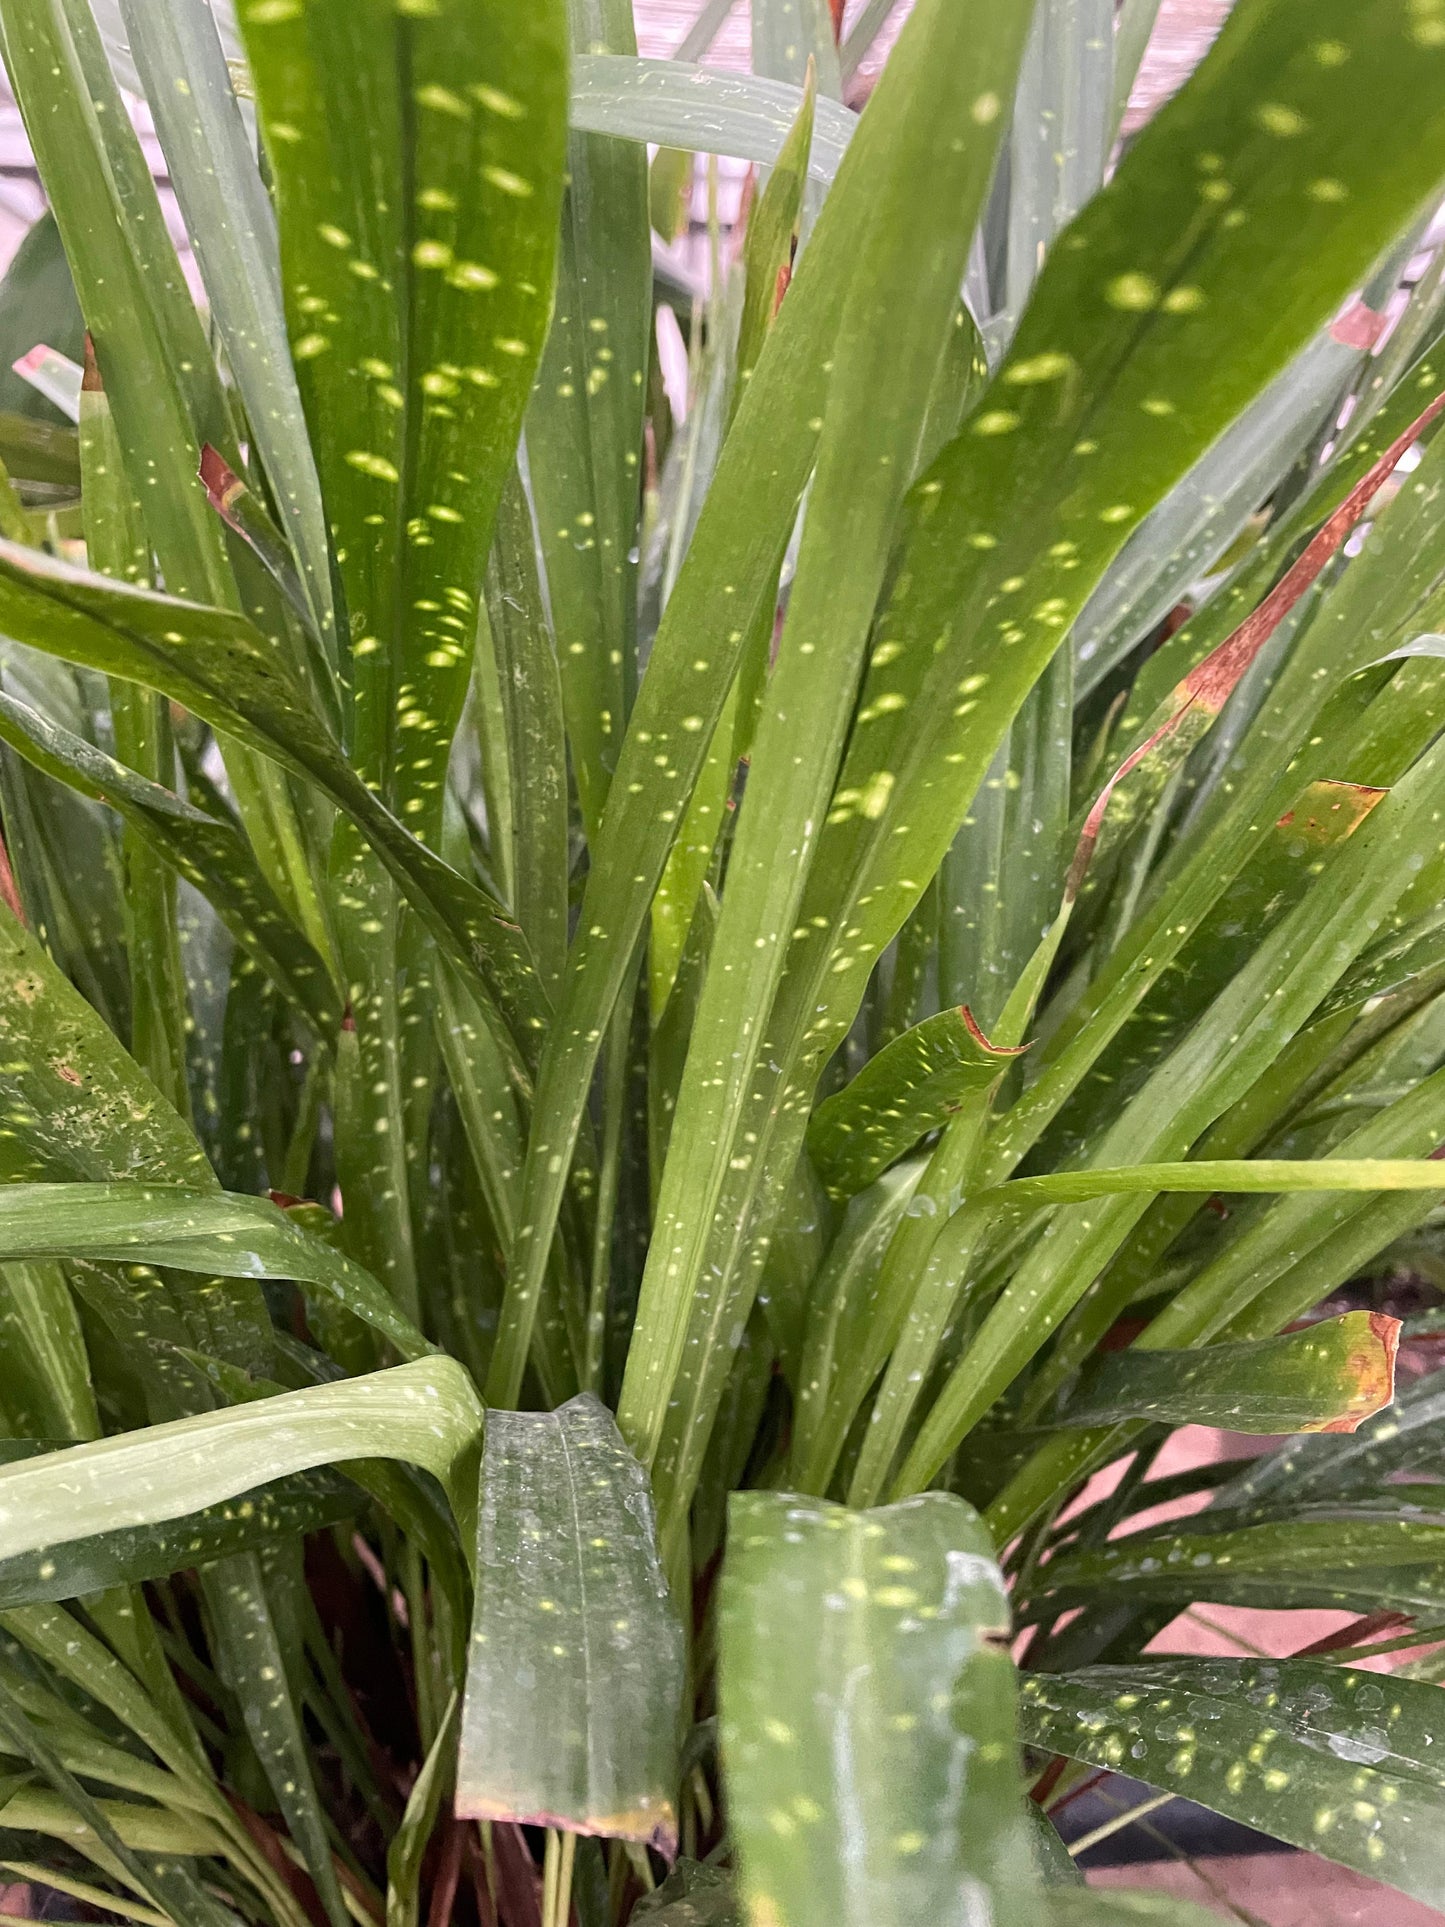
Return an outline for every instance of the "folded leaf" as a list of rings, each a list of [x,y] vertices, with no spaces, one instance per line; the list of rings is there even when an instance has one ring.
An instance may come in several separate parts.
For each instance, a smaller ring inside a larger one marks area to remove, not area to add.
[[[931,1493],[882,1510],[860,1512],[784,1493],[744,1492],[733,1496],[719,1616],[721,1738],[731,1817],[748,1916],[753,1922],[801,1927],[915,1927],[924,1921],[961,1927],[984,1918],[1003,1927],[1035,1920],[1031,1851],[1015,1749],[1013,1667],[1001,1644],[1008,1631],[1008,1605],[990,1542],[972,1508],[950,1495]]]
[[[1177,1424],[1201,1424],[1248,1433],[1319,1432],[1348,1433],[1392,1401],[1400,1323],[1386,1314],[1357,1311],[1290,1333],[1254,1342],[1170,1351],[1129,1350],[1107,1354],[1086,1370],[1080,1389],[1068,1400],[1060,1422],[1072,1425],[1102,1425],[1138,1418]]]
[[[830,1194],[841,1199],[862,1190],[929,1131],[938,1128],[969,1093],[981,1091],[998,1079],[1021,1050],[997,1047],[987,1039],[966,1006],[939,1013],[908,1030],[874,1056],[842,1090],[819,1106],[809,1125],[807,1147]]]
[[[682,1638],[659,1561],[646,1475],[623,1441],[610,1414],[588,1393],[550,1414],[488,1413],[478,1512],[476,1596],[457,1775],[456,1813],[465,1817],[519,1821],[654,1843],[662,1852],[676,1851],[675,1809],[683,1658]]]

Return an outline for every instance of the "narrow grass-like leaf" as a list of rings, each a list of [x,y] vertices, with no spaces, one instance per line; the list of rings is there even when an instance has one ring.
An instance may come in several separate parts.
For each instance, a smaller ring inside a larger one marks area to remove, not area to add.
[[[541,1024],[541,995],[524,943],[500,906],[416,841],[347,763],[289,669],[275,640],[268,640],[242,616],[186,603],[89,574],[11,544],[0,543],[0,612],[10,633],[50,653],[162,690],[211,722],[317,783],[356,821],[436,937],[468,972],[498,965],[497,989],[533,1051]]]
[[[1020,1050],[994,1046],[984,1035],[967,1006],[943,1011],[906,1032],[869,1060],[854,1080],[814,1111],[807,1137],[808,1149],[831,1195],[842,1198],[860,1191],[929,1131],[939,1127],[967,1096],[990,1087]]]
[[[802,104],[802,89],[789,83],[692,67],[679,60],[662,61],[599,55],[576,58],[570,120],[576,129],[770,164],[777,159]],[[826,99],[818,103],[816,132],[809,165],[809,178],[826,188],[834,180],[856,124],[855,116]]]
[[[728,882],[678,1102],[619,1411],[623,1430],[650,1462],[655,1458],[692,1316],[725,1315],[722,1293],[698,1304],[695,1289],[765,1032],[756,1015],[770,1003],[785,963],[808,873],[849,728],[854,694],[928,395],[957,302],[967,251],[968,211],[981,207],[998,150],[996,117],[973,107],[1007,89],[1018,66],[1027,22],[1022,8],[1002,8],[981,25],[931,1],[915,9],[865,115],[888,140],[876,175],[867,236],[843,306],[815,475],[780,648],[755,740],[745,805],[733,840]],[[924,175],[936,183],[935,220],[922,229],[915,188]],[[806,714],[809,729],[801,747],[798,721]]]
[[[514,473],[503,492],[487,574],[485,605],[505,734],[511,836],[506,869],[514,908],[549,994],[555,994],[564,963],[568,934],[568,835],[567,740],[554,634],[539,573],[533,515],[520,476]],[[557,594],[549,575],[554,615]]]
[[[406,1358],[417,1359],[432,1349],[365,1270],[294,1222],[265,1198],[138,1183],[15,1184],[0,1189],[0,1260],[48,1257],[88,1257],[166,1266],[229,1277],[291,1279],[311,1285],[381,1332]]]
[[[652,289],[646,152],[636,144],[574,130],[569,140],[555,307],[526,422],[529,469],[556,637],[575,779],[584,822],[596,832],[636,685],[637,548]],[[569,0],[573,49],[587,57],[636,56],[631,0]]]
[[[1382,1678],[1315,1661],[1217,1660],[1210,1659],[1025,1677],[1022,1704],[1023,1733],[1031,1743],[1107,1768],[1124,1768],[1138,1777],[1368,1875],[1436,1907],[1445,1895],[1445,1863],[1437,1822],[1440,1776],[1434,1757],[1435,1689],[1407,1680]]]
[[[739,409],[662,619],[609,794],[610,805],[591,848],[591,873],[555,1024],[539,1078],[535,1111],[540,1126],[529,1144],[522,1206],[489,1403],[514,1404],[553,1230],[603,1037],[628,973],[674,838],[734,682],[742,649],[763,604],[776,594],[778,574],[817,443],[828,383],[827,350],[837,331],[860,223],[867,217],[869,171],[884,161],[887,131],[880,120],[876,145],[865,130],[836,191],[829,197]],[[801,103],[789,89],[790,117],[776,144],[781,148]]]
[[[314,1470],[284,1478],[174,1520],[104,1531],[86,1538],[62,1541],[0,1561],[0,1609],[71,1599],[123,1585],[138,1584],[256,1548],[275,1539],[305,1534],[343,1521],[356,1512],[362,1496],[349,1481],[326,1470]],[[63,1447],[29,1441],[38,1457]]]
[[[1089,1368],[1077,1392],[1067,1400],[1066,1423],[1081,1425],[1113,1424],[1131,1418],[1210,1425],[1241,1432],[1351,1432],[1365,1419],[1392,1402],[1399,1321],[1382,1314],[1360,1311],[1322,1322],[1295,1333],[1243,1344],[1164,1352],[1134,1349],[1107,1354]]]
[[[240,1702],[245,1727],[290,1832],[301,1851],[331,1927],[345,1927],[348,1916],[332,1856],[299,1707],[288,1677],[288,1664],[258,1554],[244,1553],[232,1556],[205,1575],[203,1583],[217,1666]]]
[[[657,1553],[646,1477],[603,1406],[586,1393],[551,1415],[488,1413],[478,1513],[477,1593],[457,1775],[456,1812],[469,1817],[525,1822],[654,1843],[665,1851],[675,1851],[682,1642]]]
[[[855,1512],[782,1493],[739,1493],[733,1499],[719,1622],[722,1743],[731,1817],[749,1918],[806,1927],[937,1921],[955,1927],[982,1916],[1003,1924],[1034,1919],[1032,1861],[1016,1766],[1013,1667],[1001,1644],[1009,1628],[1005,1588],[975,1513],[952,1495],[931,1494],[881,1511]]]
[[[453,1765],[454,1726],[460,1702],[454,1692],[432,1745],[408,1797],[406,1810],[387,1853],[386,1927],[415,1927],[419,1920],[418,1893],[423,1857],[440,1810]]]
[[[337,650],[326,530],[319,486],[287,342],[281,295],[275,219],[232,88],[224,54],[209,7],[178,0],[151,6],[121,0],[129,46],[151,109],[186,225],[253,436],[305,581],[306,603],[334,664]]]
[[[323,1039],[333,1034],[339,1021],[336,993],[325,965],[276,898],[237,827],[183,802],[173,791],[125,767],[102,750],[53,723],[22,702],[0,691],[0,735],[39,769],[118,812],[157,856],[208,897],[234,938],[245,947]]]
[[[172,1521],[247,1493],[263,1480],[352,1459],[395,1457],[430,1470],[448,1491],[464,1525],[472,1506],[463,1482],[473,1474],[482,1412],[467,1374],[451,1360],[438,1358],[122,1434],[0,1469],[0,1558],[13,1558],[63,1541]]]

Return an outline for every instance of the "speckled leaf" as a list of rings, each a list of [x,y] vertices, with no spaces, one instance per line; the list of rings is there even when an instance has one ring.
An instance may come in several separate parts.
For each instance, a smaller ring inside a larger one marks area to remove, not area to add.
[[[1209,1659],[1025,1676],[1021,1719],[1028,1742],[1106,1768],[1115,1768],[1401,1889],[1432,1908],[1445,1904],[1445,1847],[1438,1821],[1443,1775],[1438,1759],[1438,1688],[1315,1662]]]
[[[214,1182],[204,1151],[184,1122],[32,936],[7,909],[0,906],[0,1091],[5,1107],[0,1124],[0,1170],[7,1180],[46,1178],[102,1179],[120,1172],[139,1180],[201,1187]]]
[[[352,1517],[363,1501],[358,1489],[338,1474],[320,1468],[281,1479],[176,1519],[106,1531],[83,1538],[63,1541],[0,1560],[0,1609],[71,1599],[111,1587],[148,1581],[252,1549],[273,1539],[309,1533]],[[34,1457],[62,1446],[37,1446]]]
[[[157,855],[205,895],[237,942],[244,946],[323,1039],[333,1034],[339,1021],[338,999],[324,964],[276,898],[235,824],[206,814],[14,698],[0,691],[0,736],[45,774],[116,810]]]
[[[903,545],[832,809],[796,919],[785,982],[761,1037],[754,1088],[718,1153],[727,1199],[696,1193],[697,1219],[716,1229],[683,1264],[694,1332],[677,1343],[648,1409],[663,1415],[681,1464],[705,1435],[692,1394],[678,1402],[676,1366],[685,1355],[702,1404],[715,1403],[726,1358],[716,1339],[746,1313],[754,1275],[743,1253],[756,1209],[768,1216],[792,1166],[792,1139],[813,1079],[853,1021],[875,959],[921,894],[1016,708],[1129,527],[1312,333],[1428,190],[1419,127],[1395,143],[1388,113],[1366,127],[1359,114],[1363,51],[1400,85],[1420,72],[1420,50],[1402,0],[1379,0],[1367,23],[1352,0],[1331,8],[1328,30],[1348,52],[1348,81],[1300,44],[1290,8],[1264,0],[1237,10],[1189,87],[1136,139],[1115,177],[1053,249],[1013,353],[958,439],[918,484],[915,533]],[[1327,159],[1348,198],[1319,223],[1318,244],[1290,211]],[[1268,339],[1239,327],[1235,311],[1247,288],[1251,310],[1279,276]],[[1201,196],[1197,154],[1218,151],[1231,178]],[[1300,138],[1271,132],[1286,69]],[[679,1261],[661,1212],[654,1262]],[[1445,114],[1431,110],[1429,139],[1445,153]],[[1158,399],[1174,411],[1157,417],[1143,406]],[[1188,406],[1177,387],[1188,363]],[[664,1489],[664,1530],[674,1505]]]
[[[585,1393],[551,1414],[488,1413],[479,1502],[476,1593],[457,1779],[456,1811],[468,1817],[519,1821],[643,1841],[674,1852],[683,1639],[658,1558],[647,1479],[600,1402]]]
[[[289,1668],[272,1604],[260,1554],[248,1551],[228,1558],[202,1576],[209,1637],[218,1674],[236,1696],[247,1733],[293,1840],[299,1848],[331,1927],[346,1927],[348,1917],[312,1767],[312,1758]]]
[[[1193,1423],[1246,1433],[1348,1432],[1392,1402],[1399,1321],[1381,1313],[1357,1311],[1287,1334],[1248,1343],[1171,1351],[1130,1350],[1105,1354],[1087,1369],[1079,1388],[1067,1401],[1061,1422],[1073,1425],[1110,1424],[1137,1417],[1179,1425]]]
[[[1304,787],[1292,808],[1274,823],[1154,987],[1120,1029],[1104,1059],[1082,1081],[1047,1140],[1051,1162],[1060,1162],[1094,1140],[1260,945],[1261,939],[1314,883],[1332,851],[1356,831],[1383,797],[1382,789],[1320,780]]]
[[[1020,1050],[994,1046],[983,1034],[967,1006],[943,1011],[915,1026],[874,1056],[843,1089],[816,1109],[808,1127],[807,1147],[830,1194],[840,1199],[861,1191],[926,1133],[939,1127],[968,1095],[992,1086]]]
[[[1367,126],[1360,113],[1364,50],[1402,85],[1417,85],[1421,50],[1401,0],[1380,0],[1368,19],[1348,0],[1311,22],[1330,39],[1300,43],[1291,7],[1261,0],[1235,9],[1216,47],[1189,84],[1134,142],[1110,185],[1090,203],[1052,252],[1011,356],[958,438],[918,486],[916,528],[900,559],[836,800],[850,799],[823,835],[754,1088],[746,1175],[731,1181],[716,1235],[695,1276],[737,1275],[722,1328],[745,1313],[750,1285],[734,1227],[750,1224],[761,1172],[780,1188],[792,1163],[787,1138],[813,1078],[853,1021],[874,962],[923,890],[1017,706],[1125,534],[1309,337],[1413,211],[1438,163],[1424,163],[1416,125],[1397,144],[1388,112]],[[1318,245],[1295,217],[1316,177],[1347,187],[1348,225],[1326,216]],[[1237,320],[1279,276],[1268,338]],[[1197,165],[1199,152],[1219,153],[1223,178],[1210,188]],[[797,1064],[797,1089],[785,1099],[777,1070]],[[1445,146],[1445,117],[1432,112],[1430,141]],[[696,1420],[679,1415],[679,1440],[697,1436]],[[1343,70],[1328,67],[1338,46],[1348,52]],[[743,1157],[742,1144],[728,1143],[720,1156]],[[1188,404],[1176,388],[1188,366]]]
[[[553,625],[557,606],[554,578],[540,579],[532,508],[520,475],[514,471],[503,491],[485,581],[485,619],[481,647],[492,649],[503,725],[510,831],[501,822],[492,833],[493,860],[549,993],[554,995],[565,959],[568,937],[568,745]]]
[[[356,703],[356,763],[427,842],[439,833],[447,753],[469,682],[476,611],[491,528],[548,320],[564,159],[567,71],[563,0],[520,0],[480,7],[453,0],[398,6],[390,0],[308,0],[304,6],[243,5],[240,20],[276,190],[287,324],[347,597]]]
[[[464,1528],[469,1518],[481,1408],[466,1372],[452,1360],[437,1358],[335,1383],[317,1386],[113,1436],[0,1468],[0,1560],[42,1550],[54,1542],[170,1522],[253,1491],[257,1482],[343,1461],[387,1457],[420,1465],[446,1488]]]
[[[547,577],[579,804],[590,830],[599,822],[636,684],[637,554],[643,424],[653,307],[646,150],[637,144],[574,130],[569,139],[555,306],[526,423],[529,471]],[[575,52],[589,56],[636,56],[631,0],[568,0]]]
[[[932,383],[956,310],[972,219],[984,201],[999,147],[998,107],[1017,70],[1027,27],[1027,8],[1009,4],[976,19],[941,0],[925,0],[913,9],[863,119],[889,134],[872,183],[872,204],[842,310],[814,476],[785,621],[752,749],[746,797],[733,838],[726,887],[677,1104],[639,1301],[639,1318],[618,1407],[622,1430],[651,1463],[657,1454],[693,1318],[717,1319],[700,1349],[709,1351],[729,1319],[720,1293],[698,1294],[709,1235],[733,1161],[755,1067],[767,1053],[763,1020],[793,947],[800,905],[846,743],[857,728],[855,694]],[[926,176],[934,191],[920,204],[916,184]],[[875,804],[859,791],[855,802],[866,814]]]
[[[0,1260],[52,1257],[88,1257],[211,1273],[224,1277],[292,1279],[313,1286],[383,1334],[404,1357],[416,1359],[432,1349],[368,1272],[279,1211],[268,1199],[167,1185],[119,1183],[13,1183],[0,1189]]]
[[[664,1882],[639,1902],[630,1919],[641,1927],[705,1927],[745,1927],[740,1905],[731,1876],[716,1868],[682,1859]]]
[[[677,60],[632,60],[615,56],[583,56],[575,60],[571,115],[573,128],[770,164],[777,159],[802,104],[802,89],[790,83],[712,70]],[[825,188],[835,179],[857,123],[856,116],[830,100],[818,102],[816,137],[809,165],[809,178]]]
[[[1240,1600],[1255,1604],[1268,1597],[1279,1604],[1355,1605],[1361,1611],[1383,1603],[1411,1610],[1420,1603],[1432,1617],[1438,1616],[1445,1529],[1432,1487],[1422,1487],[1418,1504],[1405,1493],[1372,1505],[1369,1501],[1301,1508],[1290,1517],[1235,1527],[1226,1514],[1219,1530],[1208,1530],[1208,1514],[1196,1529],[1150,1528],[1092,1549],[1064,1549],[1042,1569],[1020,1610],[1021,1619],[1048,1618],[1072,1605],[1128,1595],[1132,1601]]]
[[[263,635],[242,615],[185,602],[79,570],[28,549],[0,541],[0,619],[7,633],[45,652],[163,691],[198,715],[321,787],[358,825],[436,939],[469,975],[488,973],[523,1051],[535,1051],[544,1002],[523,941],[501,906],[418,843],[348,764],[289,667],[278,639]]]
[[[1021,1927],[1035,1918],[1031,1852],[1016,1754],[1013,1668],[1004,1648],[1010,1613],[991,1543],[972,1509],[952,1495],[932,1494],[884,1510],[857,1512],[784,1493],[744,1492],[733,1496],[719,1615],[719,1684],[724,1770],[748,1919],[797,1927],[911,1927],[925,1921],[956,1927],[985,1918],[1003,1927]]]
[[[337,648],[325,523],[316,471],[289,354],[282,308],[274,212],[255,160],[254,145],[235,99],[225,57],[210,8],[184,0],[153,4],[121,0],[127,38],[166,158],[170,177],[253,437],[304,579],[306,608],[325,640],[329,660],[335,664]]]

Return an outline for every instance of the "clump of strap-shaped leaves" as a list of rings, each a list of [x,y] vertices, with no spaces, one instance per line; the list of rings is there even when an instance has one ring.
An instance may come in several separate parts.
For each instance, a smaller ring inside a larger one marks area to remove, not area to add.
[[[1176,1898],[1087,1890],[1063,1842],[1072,1795],[1113,1769],[1445,1906],[1433,1647],[1445,1641],[1444,1397],[1427,1373],[1394,1399],[1399,1326],[1382,1280],[1442,1281],[1445,1187],[1445,493],[1445,260],[1430,224],[1445,180],[1445,9],[1427,0],[1238,0],[1213,51],[1147,127],[1119,133],[1158,0],[751,1],[752,76],[708,68],[727,0],[707,0],[673,61],[640,61],[627,0],[0,0],[0,47],[51,202],[1,287],[0,760],[0,1873],[148,1927],[445,1927],[826,1927],[1186,1921]],[[1332,1645],[1276,1661],[1146,1653],[1197,1602],[1348,1614]],[[1249,1461],[1154,1473],[1173,1431],[1194,1422],[1282,1441]],[[126,105],[146,98],[202,288],[183,275]],[[702,280],[667,252],[690,180],[709,207]],[[719,230],[713,155],[753,164],[737,226]],[[1349,1661],[1415,1651],[1387,1680]],[[907,13],[881,74],[864,56]]]

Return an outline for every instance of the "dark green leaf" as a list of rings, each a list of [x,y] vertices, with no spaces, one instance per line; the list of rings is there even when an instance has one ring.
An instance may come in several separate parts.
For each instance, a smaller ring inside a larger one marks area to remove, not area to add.
[[[212,817],[44,717],[19,700],[0,692],[0,735],[36,767],[87,796],[112,806],[155,853],[208,898],[237,942],[244,946],[324,1040],[333,1035],[340,1019],[336,991],[323,962],[277,900],[242,835],[231,822]]]
[[[427,842],[439,834],[447,755],[469,682],[479,590],[496,507],[509,468],[549,312],[564,158],[567,76],[563,0],[522,0],[481,8],[448,0],[401,8],[386,0],[322,0],[304,7],[243,7],[241,21],[276,190],[287,323],[330,524],[335,529],[350,621],[357,765]]]
[[[0,1608],[75,1598],[111,1587],[142,1582],[255,1548],[274,1539],[309,1533],[349,1518],[362,1501],[352,1483],[329,1471],[317,1470],[285,1478],[175,1520],[103,1532],[84,1539],[66,1541],[0,1561]],[[23,1441],[37,1452],[60,1449],[58,1444]]]
[[[876,1054],[844,1089],[818,1107],[808,1127],[807,1147],[831,1195],[841,1199],[862,1190],[926,1133],[939,1127],[969,1094],[983,1091],[996,1082],[1020,1051],[990,1044],[966,1006],[941,1012],[910,1029]]]
[[[1436,1755],[1438,1688],[1305,1660],[1184,1660],[1123,1668],[1101,1667],[1070,1675],[1029,1674],[1023,1682],[1022,1722],[1029,1743],[1107,1768],[1116,1768],[1392,1885],[1434,1908],[1445,1900],[1445,1857],[1437,1824],[1442,1777]]]

